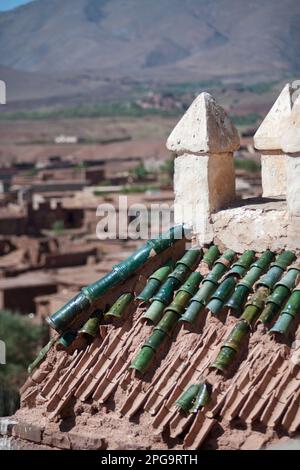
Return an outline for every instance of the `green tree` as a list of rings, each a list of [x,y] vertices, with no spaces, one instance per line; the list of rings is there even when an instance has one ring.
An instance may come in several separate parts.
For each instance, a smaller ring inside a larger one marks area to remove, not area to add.
[[[88,164],[85,162],[82,162],[78,163],[75,167],[76,170],[84,170],[88,168]]]
[[[64,221],[62,220],[56,220],[52,225],[52,227],[51,227],[56,236],[58,236],[63,232],[64,228]]]
[[[175,156],[172,156],[172,157],[164,162],[160,167],[160,171],[165,174],[166,174],[169,182],[172,182],[174,174],[174,164]]]
[[[131,170],[131,172],[135,177],[138,181],[144,181],[147,177],[149,173],[147,169],[145,168],[144,163],[142,163],[140,164]]]
[[[41,345],[45,334],[44,327],[34,325],[30,319],[19,314],[13,314],[8,311],[0,311],[0,339],[5,343],[6,351],[6,364],[0,364],[0,416],[7,416],[13,414],[19,406],[19,388],[25,381],[27,374],[27,367],[34,359]]]

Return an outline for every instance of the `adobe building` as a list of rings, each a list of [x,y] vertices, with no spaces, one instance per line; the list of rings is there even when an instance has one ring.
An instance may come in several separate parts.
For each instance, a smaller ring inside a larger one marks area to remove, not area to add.
[[[82,266],[88,264],[97,262],[103,252],[99,248],[99,244],[93,243],[88,244],[83,240],[78,240],[74,241],[70,236],[62,234],[61,236],[42,237],[14,236],[2,241],[7,252],[2,254],[0,261],[0,273],[2,277],[14,277],[25,272],[41,270],[53,270],[66,267]]]
[[[54,336],[30,367],[30,376],[21,391],[22,404],[15,416],[1,423],[2,446],[13,449],[27,448],[38,449],[259,449],[284,443],[297,436],[300,424],[300,303],[299,176],[299,105],[295,103],[291,110],[278,104],[274,126],[268,125],[267,142],[261,141],[266,122],[256,136],[256,143],[261,149],[266,165],[272,168],[274,194],[270,196],[270,181],[263,180],[265,198],[238,201],[235,194],[234,152],[239,146],[238,134],[226,113],[208,93],[202,93],[176,126],[168,141],[168,148],[176,153],[174,186],[176,226],[165,236],[148,242],[104,276],[80,290],[71,300],[62,299],[48,320]],[[288,86],[279,102],[290,96]]]
[[[35,312],[35,297],[38,295],[49,295],[55,293],[57,289],[56,283],[52,277],[42,272],[35,271],[34,273],[27,273],[11,278],[0,279],[0,310],[9,310],[13,312],[19,312],[20,305],[22,305],[22,314],[29,314]]]
[[[7,207],[3,208],[0,208],[0,231],[1,235],[22,235],[26,233],[27,229],[27,217],[24,211],[18,210],[12,210]]]

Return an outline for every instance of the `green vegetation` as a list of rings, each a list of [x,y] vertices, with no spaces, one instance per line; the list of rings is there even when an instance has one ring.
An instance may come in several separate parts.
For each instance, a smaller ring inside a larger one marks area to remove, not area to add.
[[[234,124],[238,126],[244,126],[255,125],[259,122],[261,122],[262,118],[259,114],[255,113],[251,113],[247,115],[235,115],[231,116],[231,118]]]
[[[167,111],[159,110],[154,108],[144,109],[135,103],[128,102],[124,103],[105,103],[93,106],[81,106],[57,110],[33,111],[21,111],[9,113],[4,113],[0,114],[0,120],[31,120],[54,119],[79,118],[119,117],[141,117],[154,115],[161,116],[176,116],[180,114],[181,110]]]
[[[159,92],[172,93],[176,95],[182,95],[188,93],[199,93],[204,90],[223,87],[222,81],[218,80],[203,80],[205,81],[193,82],[186,82],[180,83],[174,84],[176,83],[169,84],[164,87],[158,89],[157,91]]]
[[[220,80],[216,79],[191,82],[160,84],[153,85],[136,84],[129,92],[127,101],[105,101],[98,103],[86,105],[78,105],[67,108],[30,110],[17,111],[13,112],[4,112],[0,114],[0,120],[28,120],[90,118],[112,117],[127,118],[135,118],[151,116],[170,117],[178,117],[183,113],[180,107],[169,110],[158,109],[154,107],[145,108],[139,105],[136,100],[146,98],[150,91],[164,95],[170,95],[179,101],[185,102],[187,97],[189,102],[192,97],[204,90],[215,91],[225,87],[224,83]],[[250,84],[237,83],[235,87],[237,93],[242,93],[249,92],[258,95],[262,95],[272,91],[278,82],[275,81],[271,82],[261,82]],[[116,141],[122,141],[129,140],[131,136],[122,136],[119,138],[111,138],[100,140],[89,137],[81,137],[78,143],[85,144],[100,143],[107,144]],[[247,116],[236,116],[236,125],[247,125],[255,124],[260,116],[254,113]]]
[[[246,171],[252,173],[260,172],[260,163],[253,159],[245,158],[235,158],[234,160],[235,168],[237,169],[241,169]]]
[[[124,185],[120,190],[119,194],[129,194],[140,193],[144,193],[147,191],[156,191],[160,189],[160,186],[157,184],[150,184],[144,183],[146,184],[138,184],[140,185],[135,184],[131,185],[132,184]],[[108,196],[111,194],[108,192],[102,193],[104,192],[95,190],[93,193],[96,196]]]
[[[107,192],[103,193],[102,191],[95,190],[94,192],[93,190],[93,195],[96,196],[104,196],[106,197],[111,195],[111,192]]]
[[[244,91],[248,91],[259,95],[267,93],[271,91],[272,91],[273,87],[279,82],[272,81],[274,82],[262,82],[243,86],[242,89]]]
[[[105,181],[101,181],[98,185],[100,187],[104,187],[111,186],[112,184],[111,180],[107,179]]]
[[[107,145],[112,144],[110,143],[124,142],[131,140],[131,136],[129,135],[126,135],[122,136],[118,136],[105,138],[99,139],[88,137],[81,137],[78,139],[78,143],[82,145],[92,145],[96,144]]]
[[[0,365],[0,416],[8,416],[14,413],[19,405],[19,394],[18,389],[24,382],[26,378],[28,365],[33,361],[40,346],[45,333],[43,327],[35,325],[27,318],[18,314],[13,314],[8,311],[0,311],[0,339],[5,342],[6,348],[6,365]]]
[[[140,96],[151,91],[158,93],[171,93],[181,95],[183,94],[196,92],[200,90],[206,89],[219,88],[225,85],[220,81],[222,80],[213,79],[209,80],[205,80],[193,82],[187,82],[169,83],[162,85],[157,84],[149,88],[149,86],[141,83],[136,85],[135,86],[134,90],[137,95]]]
[[[57,236],[61,235],[64,230],[64,221],[62,220],[56,220],[52,225],[51,229],[55,234]]]
[[[139,193],[143,193],[147,191],[154,191],[159,189],[159,187],[158,185],[150,184],[144,184],[142,185],[126,185],[122,188],[121,193],[122,194]]]
[[[130,173],[134,176],[136,180],[140,181],[144,181],[147,177],[149,174],[148,170],[145,168],[144,163],[141,163],[134,168],[130,170]]]
[[[135,103],[109,103],[100,105],[88,107],[80,107],[70,108],[52,111],[21,111],[10,113],[4,113],[0,114],[0,120],[31,120],[56,119],[79,118],[121,117],[129,117],[134,118],[150,116],[171,117],[179,117],[182,113],[182,109],[175,109],[171,111],[165,111],[160,109],[150,108],[144,109]],[[243,116],[235,115],[232,118],[236,125],[249,125],[256,124],[261,118],[260,114],[252,113]]]
[[[88,164],[85,162],[81,162],[77,164],[77,166],[76,164],[74,168],[77,170],[84,170],[88,168]]]
[[[25,176],[29,177],[33,177],[37,175],[38,174],[38,170],[35,168],[34,168],[30,170],[25,173]]]
[[[166,161],[160,166],[160,170],[162,173],[166,173],[170,179],[171,180],[173,180],[174,170],[174,164],[175,154],[174,157]]]

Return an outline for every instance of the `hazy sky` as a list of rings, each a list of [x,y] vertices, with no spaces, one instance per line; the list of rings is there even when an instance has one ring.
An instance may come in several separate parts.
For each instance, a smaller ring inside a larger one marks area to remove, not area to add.
[[[12,9],[18,6],[23,5],[27,3],[31,3],[29,2],[33,0],[0,0],[0,11],[4,11]]]

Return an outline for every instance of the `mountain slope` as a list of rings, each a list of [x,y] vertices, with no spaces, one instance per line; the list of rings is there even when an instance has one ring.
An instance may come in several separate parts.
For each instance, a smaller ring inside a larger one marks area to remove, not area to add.
[[[300,70],[300,56],[297,49],[300,42],[300,2],[296,0],[254,0],[249,1],[231,0],[75,0],[39,0],[13,11],[0,14],[0,64],[20,70],[34,72],[72,74],[84,71],[111,76],[149,77],[174,76],[182,72],[183,77],[226,76],[253,74],[294,72]]]

